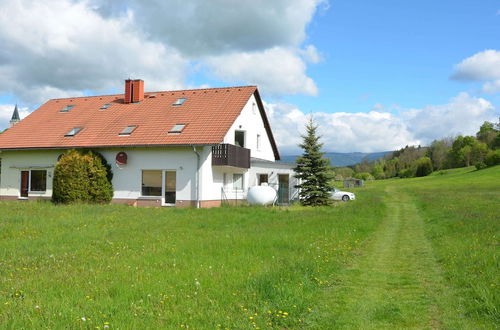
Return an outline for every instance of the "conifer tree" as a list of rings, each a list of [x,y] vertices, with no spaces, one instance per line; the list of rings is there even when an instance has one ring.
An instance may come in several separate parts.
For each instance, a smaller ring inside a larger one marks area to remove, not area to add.
[[[329,160],[323,157],[324,153],[321,150],[323,144],[319,142],[320,136],[317,136],[317,126],[314,122],[312,116],[306,125],[306,134],[302,135],[303,141],[299,146],[303,149],[303,155],[296,159],[297,167],[294,169],[296,173],[296,178],[300,179],[300,183],[296,187],[300,189],[299,197],[302,205],[317,206],[331,204],[330,193],[333,187],[331,182],[332,178],[332,172],[330,168]]]

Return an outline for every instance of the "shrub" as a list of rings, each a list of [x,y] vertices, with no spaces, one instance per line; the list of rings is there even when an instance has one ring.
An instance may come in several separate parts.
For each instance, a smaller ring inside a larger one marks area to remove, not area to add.
[[[416,165],[416,170],[415,174],[417,177],[421,177],[429,175],[433,171],[432,162],[430,158],[428,157],[422,157],[417,160]]]
[[[488,166],[483,162],[476,162],[475,165],[476,169],[479,170],[486,168]]]
[[[400,171],[399,170],[398,176],[401,178],[410,178],[415,176],[415,170],[412,168],[406,168],[408,169],[404,169]]]
[[[52,201],[56,203],[72,203],[76,202],[95,203],[109,203],[113,195],[112,183],[108,180],[108,172],[103,163],[104,158],[91,151],[84,151],[68,150],[61,158],[58,162],[54,170],[53,189]]]
[[[486,165],[489,166],[499,165],[500,163],[500,149],[497,149],[499,150],[491,151],[486,155],[485,160]]]
[[[367,172],[363,172],[361,173],[356,173],[354,176],[355,178],[360,179],[366,181],[370,180],[374,180],[373,176],[369,173]]]

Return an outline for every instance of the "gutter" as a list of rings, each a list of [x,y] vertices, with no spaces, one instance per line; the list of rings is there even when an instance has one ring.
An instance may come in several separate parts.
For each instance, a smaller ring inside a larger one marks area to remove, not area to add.
[[[193,145],[192,148],[193,148],[193,152],[196,154],[197,158],[197,164],[195,176],[195,180],[196,200],[196,208],[200,208],[199,189],[200,185],[199,182],[200,178],[199,174],[200,164],[200,155],[198,151],[197,150],[195,145]]]

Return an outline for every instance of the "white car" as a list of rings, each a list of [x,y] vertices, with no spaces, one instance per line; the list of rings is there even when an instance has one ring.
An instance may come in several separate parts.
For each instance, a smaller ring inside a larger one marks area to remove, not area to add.
[[[336,188],[334,188],[334,189],[331,193],[332,199],[335,200],[341,200],[345,202],[346,202],[350,200],[355,200],[355,194],[350,192],[341,191]]]

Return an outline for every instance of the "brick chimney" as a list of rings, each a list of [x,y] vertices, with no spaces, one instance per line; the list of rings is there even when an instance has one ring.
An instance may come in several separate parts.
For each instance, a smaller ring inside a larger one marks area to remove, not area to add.
[[[125,81],[125,92],[124,103],[128,104],[129,103],[136,103],[141,102],[144,98],[144,81],[139,79],[135,80],[132,80],[128,79],[126,80]]]

